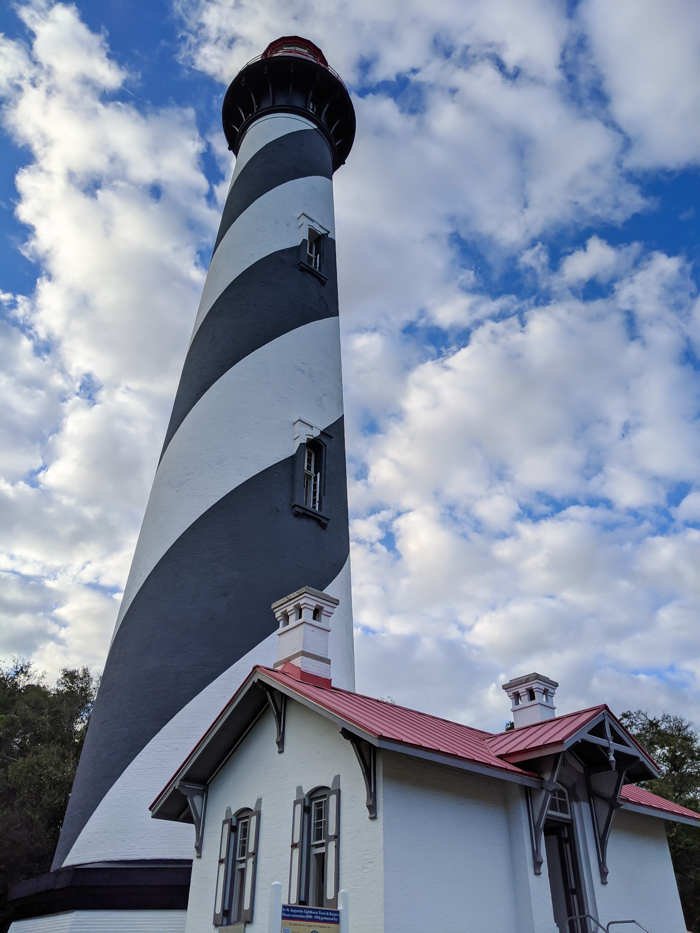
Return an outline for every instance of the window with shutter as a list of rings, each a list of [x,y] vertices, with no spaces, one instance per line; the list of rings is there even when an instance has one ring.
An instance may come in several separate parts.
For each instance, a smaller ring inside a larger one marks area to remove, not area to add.
[[[301,787],[297,788],[297,797],[294,803],[292,833],[292,845],[290,871],[289,903],[326,908],[337,908],[339,882],[339,844],[340,798],[339,776],[335,777],[331,788],[321,786],[305,797]]]
[[[339,777],[333,780],[332,787],[327,796],[327,803],[326,836],[325,840],[326,848],[325,887],[323,907],[337,909],[339,882],[339,861],[338,856],[340,812],[340,796]]]
[[[227,914],[229,861],[232,821],[231,812],[228,808],[222,824],[218,857],[214,915],[213,922],[215,926],[221,926],[226,923],[225,914]]]
[[[259,836],[261,800],[257,800],[254,809],[242,809],[232,818],[229,809],[222,826],[217,873],[214,919],[214,926],[225,927],[237,923],[251,923],[253,916],[256,866]]]
[[[302,903],[305,899],[304,883],[305,879],[304,862],[305,847],[304,842],[306,823],[305,813],[306,809],[306,799],[302,788],[298,787],[293,807],[289,891],[288,903],[292,905]]]

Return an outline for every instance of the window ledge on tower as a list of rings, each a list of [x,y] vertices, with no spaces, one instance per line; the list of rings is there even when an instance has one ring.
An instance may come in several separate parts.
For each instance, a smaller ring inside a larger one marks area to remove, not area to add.
[[[306,516],[315,519],[324,529],[330,521],[330,518],[319,511],[304,505],[298,502],[295,502],[292,507],[293,514],[296,516]]]
[[[313,268],[310,264],[302,260],[299,260],[298,265],[301,270],[309,273],[313,275],[318,279],[325,285],[328,279],[323,273],[318,270]]]

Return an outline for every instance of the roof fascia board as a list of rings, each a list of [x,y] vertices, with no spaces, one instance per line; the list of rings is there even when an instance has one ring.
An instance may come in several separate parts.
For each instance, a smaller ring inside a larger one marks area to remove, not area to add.
[[[561,752],[565,751],[566,747],[565,743],[557,743],[559,744],[537,747],[538,748],[524,750],[510,754],[505,754],[498,756],[510,763],[514,763],[544,757]]]
[[[257,723],[269,709],[266,703],[252,719],[249,724],[232,747],[209,777],[206,785],[210,784],[229,760]]]
[[[387,740],[379,738],[377,746],[381,749],[415,757],[450,767],[468,771],[535,788],[541,788],[541,781],[524,774],[519,774],[477,763],[469,760],[441,754],[413,746]]]
[[[224,707],[196,745],[149,808],[153,818],[158,818],[157,813],[163,803],[170,795],[180,780],[184,780],[188,770],[199,755],[204,751],[220,729],[225,725],[228,715],[233,711],[240,701],[250,690],[256,681],[254,677],[243,683]],[[255,716],[236,744],[236,748],[258,720],[265,708]]]
[[[695,819],[676,814],[670,812],[624,801],[622,805],[621,809],[661,819],[668,821],[682,823],[700,829],[700,819]]]

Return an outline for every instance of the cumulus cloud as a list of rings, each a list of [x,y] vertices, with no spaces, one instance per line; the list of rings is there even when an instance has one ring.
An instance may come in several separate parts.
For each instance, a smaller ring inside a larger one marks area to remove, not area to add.
[[[566,708],[590,701],[602,682],[622,704],[693,703],[698,646],[693,619],[700,609],[694,572],[700,553],[698,523],[698,492],[689,492],[676,509],[673,499],[679,486],[694,487],[700,466],[700,382],[687,354],[700,311],[689,269],[678,260],[658,254],[643,257],[616,282],[610,297],[584,302],[570,295],[473,328],[468,345],[414,367],[406,381],[401,408],[367,447],[368,477],[359,481],[352,497],[360,513],[353,526],[361,658],[404,635],[409,654],[416,640],[454,645],[465,679],[474,674],[483,694],[496,701],[498,676],[542,668],[566,683]],[[615,250],[598,242],[581,253],[579,269],[601,269],[589,260],[599,252],[609,269],[620,268]],[[398,654],[394,666],[382,655],[388,683],[406,661]],[[403,695],[417,703],[420,686],[406,683]],[[445,704],[444,690],[436,685],[435,710]]]
[[[610,112],[630,139],[631,145],[626,157],[627,165],[645,169],[656,167],[675,168],[700,162],[700,128],[697,117],[700,106],[700,7],[692,0],[667,0],[662,4],[649,0],[621,0],[613,4],[602,0],[582,0],[580,12],[602,81],[610,100]]]
[[[211,237],[217,218],[206,199],[210,188],[198,162],[203,148],[192,112],[174,107],[142,113],[112,97],[129,76],[110,56],[104,37],[89,31],[72,5],[36,3],[18,8],[32,36],[31,45],[3,39],[3,125],[17,145],[27,150],[31,158],[17,176],[17,215],[30,231],[23,250],[41,272],[31,296],[5,296],[6,313],[0,334],[2,365],[0,427],[3,484],[0,493],[0,547],[6,584],[0,654],[31,653],[53,674],[64,663],[102,664],[116,609],[115,595],[122,587],[145,501],[203,276],[196,250]]]
[[[332,1],[175,0],[181,27],[181,62],[225,84],[277,35],[302,33],[319,43],[354,95],[359,128],[353,154],[335,179],[351,494],[358,679],[363,690],[495,728],[508,716],[500,682],[535,668],[561,681],[560,710],[606,699],[616,709],[639,705],[699,715],[699,648],[691,623],[700,608],[695,574],[700,546],[700,446],[697,429],[700,385],[692,361],[700,350],[700,317],[692,270],[683,259],[633,242],[613,246],[595,225],[620,224],[647,205],[634,172],[696,163],[697,47],[700,30],[690,4],[586,0],[570,9],[554,0]],[[203,279],[197,251],[212,240],[222,183],[205,175],[200,161],[205,144],[188,109],[123,103],[119,91],[131,77],[72,6],[37,2],[18,8],[33,36],[30,46],[5,39],[0,60],[4,127],[31,157],[17,177],[17,215],[30,232],[23,250],[38,266],[37,288],[28,296],[9,296],[0,346],[3,364],[0,439],[14,439],[13,450],[1,450],[0,543],[4,580],[0,653],[31,652],[48,668],[104,658]],[[552,265],[558,235],[586,227],[587,241]],[[222,167],[227,159],[219,137],[208,145]]]

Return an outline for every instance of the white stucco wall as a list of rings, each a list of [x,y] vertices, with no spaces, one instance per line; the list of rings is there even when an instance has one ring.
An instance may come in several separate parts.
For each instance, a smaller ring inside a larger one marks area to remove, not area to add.
[[[686,927],[684,922],[665,832],[664,820],[620,810],[615,813],[608,848],[608,885],[601,884],[594,850],[589,853],[594,870],[593,875],[599,920],[605,925],[612,920],[635,919],[653,933],[685,933]]]
[[[504,784],[503,789],[506,807],[511,866],[513,881],[513,895],[516,907],[517,923],[514,933],[558,933],[554,919],[546,859],[546,852],[543,851],[544,861],[541,872],[538,876],[534,871],[528,811],[524,787],[512,783]]]
[[[291,699],[288,704],[284,754],[278,754],[272,715],[267,711],[210,785],[201,859],[194,859],[186,929],[186,933],[212,933],[216,870],[221,826],[227,806],[234,812],[244,807],[253,807],[258,796],[262,798],[254,915],[248,933],[267,933],[270,884],[275,881],[282,882],[283,902],[287,903],[289,871],[292,811],[298,784],[307,792],[320,785],[330,786],[333,777],[339,773],[341,790],[339,871],[341,888],[348,890],[350,898],[350,928],[353,933],[383,933],[381,801],[377,820],[368,820],[364,782],[352,746],[340,736],[335,724]]]
[[[509,830],[507,788],[502,781],[425,762],[392,753],[383,753],[384,876],[385,880],[385,933],[423,933],[427,930],[438,930],[442,933],[530,933],[533,926],[520,925],[515,897],[515,883],[511,858],[511,835],[518,832],[517,819]],[[555,928],[550,921],[547,933]]]

